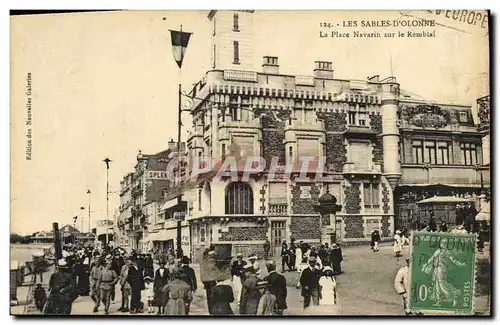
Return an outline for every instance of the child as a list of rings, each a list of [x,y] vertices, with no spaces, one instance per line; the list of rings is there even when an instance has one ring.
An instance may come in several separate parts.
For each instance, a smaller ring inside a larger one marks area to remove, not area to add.
[[[150,276],[146,276],[144,279],[145,283],[145,291],[147,302],[147,313],[150,314],[154,313],[155,311],[154,295],[153,280]]]
[[[43,310],[43,308],[47,299],[47,296],[45,291],[41,283],[38,283],[37,286],[34,291],[34,298],[36,307],[41,313]]]

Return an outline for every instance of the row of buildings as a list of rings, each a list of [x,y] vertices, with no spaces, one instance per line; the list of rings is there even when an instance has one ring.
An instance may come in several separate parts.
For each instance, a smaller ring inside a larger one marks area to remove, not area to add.
[[[288,75],[280,71],[279,57],[263,56],[262,69],[258,72],[253,66],[253,11],[211,11],[207,18],[213,26],[211,49],[212,68],[191,89],[193,125],[186,143],[182,144],[181,155],[212,157],[217,160],[237,151],[242,156],[260,156],[268,163],[276,156],[281,164],[294,164],[303,156],[326,156],[324,182],[306,181],[298,177],[300,170],[294,169],[290,179],[270,179],[266,171],[252,175],[248,181],[235,180],[228,176],[220,180],[207,179],[196,186],[182,192],[182,200],[178,200],[176,188],[165,175],[168,162],[177,155],[176,143],[172,141],[166,151],[151,155],[138,154],[135,171],[124,176],[121,186],[121,202],[116,231],[118,243],[136,249],[161,249],[174,248],[177,235],[175,212],[183,211],[187,215],[181,226],[182,248],[196,259],[209,243],[230,244],[235,252],[259,249],[267,238],[275,249],[291,238],[312,242],[330,242],[333,234],[339,242],[368,241],[372,229],[380,229],[383,237],[392,237],[395,229],[404,226],[411,228],[412,222],[420,217],[416,202],[436,195],[479,197],[490,188],[489,96],[478,100],[478,119],[476,123],[471,106],[454,105],[428,100],[403,89],[394,76],[383,79],[376,75],[363,80],[336,79],[332,62],[318,60],[310,76]],[[327,188],[342,209],[330,218],[320,218],[314,207]],[[313,177],[317,169],[311,168],[307,174]]]

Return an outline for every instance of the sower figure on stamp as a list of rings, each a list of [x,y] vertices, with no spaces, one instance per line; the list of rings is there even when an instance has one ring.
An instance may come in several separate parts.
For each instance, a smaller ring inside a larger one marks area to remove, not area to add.
[[[300,279],[300,284],[302,288],[301,294],[304,299],[303,305],[304,309],[309,307],[312,303],[313,307],[319,305],[319,294],[320,296],[319,287],[319,279],[321,275],[321,271],[316,268],[316,259],[314,256],[310,256],[308,259],[309,266],[302,271]]]

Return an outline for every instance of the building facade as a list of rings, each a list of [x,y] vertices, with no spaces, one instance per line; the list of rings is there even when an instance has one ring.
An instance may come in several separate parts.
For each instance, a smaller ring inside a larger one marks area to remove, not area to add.
[[[121,182],[120,203],[120,211],[118,231],[124,234],[121,246],[140,251],[150,251],[172,239],[163,232],[158,234],[161,230],[165,228],[165,211],[167,208],[165,205],[169,190],[172,186],[172,181],[167,174],[167,166],[172,159],[177,156],[177,143],[171,140],[168,145],[168,149],[152,155],[147,155],[140,152],[137,156],[137,163],[135,166],[135,171],[124,176]],[[185,144],[181,143],[181,153],[185,153]]]
[[[281,74],[278,57],[264,56],[261,72],[253,69],[253,11],[211,11],[208,18],[213,27],[211,46],[211,70],[194,86],[190,94],[195,101],[192,107],[193,125],[187,144],[190,155],[222,159],[228,155],[264,157],[268,167],[274,156],[280,165],[294,165],[305,157],[326,157],[322,181],[315,181],[316,168],[308,168],[305,178],[300,176],[300,168],[294,168],[290,178],[277,179],[266,172],[252,174],[247,182],[227,176],[219,180],[208,179],[184,193],[187,203],[187,213],[191,242],[191,252],[196,259],[210,243],[231,244],[234,252],[257,252],[267,238],[276,249],[291,238],[312,243],[330,242],[334,236],[342,242],[368,241],[372,230],[379,229],[385,238],[391,237],[408,209],[402,198],[419,191],[440,184],[452,193],[477,191],[481,189],[480,174],[484,185],[489,183],[489,167],[484,165],[482,134],[474,124],[470,107],[443,104],[423,99],[402,89],[394,77],[382,79],[376,76],[361,80],[335,79],[332,61],[317,61],[310,77]],[[334,216],[320,219],[314,208],[319,197],[328,190],[343,208]]]

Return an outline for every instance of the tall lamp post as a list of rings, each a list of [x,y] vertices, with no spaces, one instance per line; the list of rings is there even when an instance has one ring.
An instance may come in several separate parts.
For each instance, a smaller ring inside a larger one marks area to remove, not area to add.
[[[109,224],[108,226],[109,220],[109,166],[111,161],[112,163],[112,160],[107,157],[103,161],[106,165],[106,246],[110,245],[109,244],[109,237],[108,230]]]
[[[171,36],[171,41],[174,58],[179,68],[180,75],[182,71],[182,64],[189,41],[190,37],[192,33],[184,32],[182,30],[182,24],[180,27],[180,31],[170,30]],[[181,80],[179,80],[178,91],[178,122],[177,145],[177,180],[176,185],[180,187],[181,179],[181,164],[180,160],[181,150],[181,132],[182,122],[181,118],[182,108],[181,103],[182,89]],[[179,213],[180,216],[177,221],[177,238],[176,242],[177,250],[177,255],[180,259],[183,255],[181,246],[182,246],[181,228],[182,224],[182,213]],[[178,205],[181,206],[182,198],[182,193],[180,193],[177,198]]]
[[[90,235],[91,231],[91,200],[90,196],[91,192],[89,188],[87,191],[88,199],[88,232]]]

